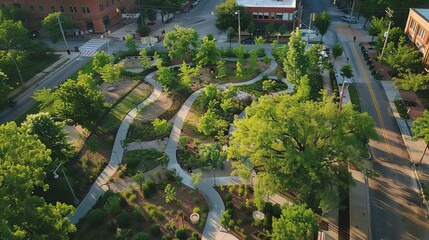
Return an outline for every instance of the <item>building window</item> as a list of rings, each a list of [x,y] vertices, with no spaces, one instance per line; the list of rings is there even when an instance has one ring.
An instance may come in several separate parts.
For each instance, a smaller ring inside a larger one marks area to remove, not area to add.
[[[282,13],[276,13],[276,20],[282,20]]]
[[[39,5],[39,10],[42,14],[44,11],[44,7],[41,5]]]
[[[86,11],[86,9],[83,5],[81,8],[82,8],[82,13],[84,13],[85,15]]]
[[[425,35],[425,30],[422,28],[420,28],[418,32],[418,36],[422,39],[424,39]]]
[[[283,20],[288,20],[289,18],[289,13],[283,13]]]
[[[103,11],[104,8],[102,3],[99,3],[99,10],[102,11]]]
[[[85,12],[90,13],[90,9],[87,5],[86,10],[87,11]]]
[[[73,6],[74,12],[77,13],[78,11],[76,6]]]
[[[71,13],[73,13],[73,7],[71,5],[69,8]]]
[[[412,29],[414,32],[416,28],[416,22],[413,20],[411,20],[410,29]]]
[[[30,5],[29,7],[31,12],[35,12],[35,9],[33,5]]]
[[[258,13],[253,13],[253,19],[258,19]]]
[[[61,12],[65,12],[64,6],[60,6],[60,10]]]
[[[264,13],[263,15],[263,19],[269,19],[269,13]]]
[[[53,5],[50,6],[51,12],[52,13],[56,12],[55,11],[55,6]]]

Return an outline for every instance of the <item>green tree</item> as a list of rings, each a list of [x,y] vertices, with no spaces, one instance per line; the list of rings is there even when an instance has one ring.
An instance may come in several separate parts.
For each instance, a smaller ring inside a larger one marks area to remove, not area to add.
[[[172,128],[172,124],[170,123],[165,119],[163,119],[155,118],[152,122],[153,127],[155,132],[159,135],[162,136],[166,136],[170,132]]]
[[[176,192],[174,186],[170,184],[167,184],[165,188],[165,199],[166,203],[169,203],[176,200]]]
[[[145,177],[143,172],[141,171],[137,171],[137,172],[132,178],[138,185],[141,190],[143,190],[143,185],[145,181]]]
[[[191,181],[195,188],[198,189],[198,187],[200,183],[202,178],[202,174],[200,173],[192,173],[191,176]]]
[[[322,43],[323,37],[326,33],[327,32],[330,25],[331,20],[331,16],[325,11],[324,11],[319,14],[318,13],[314,21],[314,25],[319,29],[319,33],[321,34],[321,38],[320,42]]]
[[[212,112],[209,108],[204,115],[200,118],[200,122],[198,126],[198,131],[202,133],[207,136],[211,136],[215,134],[217,131],[217,129],[213,126],[216,126],[217,117],[215,112]]]
[[[396,47],[398,42],[399,44],[400,37],[403,36],[404,36],[404,31],[402,28],[396,27],[394,27],[390,29],[388,38],[388,42],[392,42],[396,44],[395,45]],[[376,44],[376,48],[380,53],[382,49],[385,41],[385,37],[384,35],[386,31],[387,33],[387,29],[383,29],[381,33],[378,36]]]
[[[224,159],[221,154],[221,149],[220,145],[216,143],[217,144],[200,144],[199,149],[198,147],[200,158],[201,160],[213,168],[217,168],[222,166],[224,161]]]
[[[27,15],[24,9],[10,6],[6,6],[6,7],[1,8],[0,15],[0,22],[4,21],[5,20],[12,20],[15,22],[25,22],[27,19]]]
[[[97,122],[103,112],[105,99],[103,94],[95,87],[85,82],[68,79],[67,81],[60,85],[54,94],[56,98],[55,105],[55,111],[60,118],[73,120],[75,124],[79,124],[90,130],[94,130]]]
[[[45,108],[49,106],[54,102],[56,98],[54,94],[52,93],[52,89],[44,88],[42,89],[36,90],[32,98],[39,102],[39,107],[40,109]]]
[[[200,64],[194,67],[188,66],[184,60],[181,66],[180,65],[179,73],[180,74],[178,74],[181,80],[181,83],[185,86],[190,88],[191,86],[192,88],[191,78],[199,75],[199,72],[201,68]]]
[[[205,87],[203,92],[201,93],[199,97],[200,101],[204,108],[205,109],[207,109],[207,107],[210,101],[215,100],[218,94],[220,94],[220,93],[217,88],[216,84],[211,83]]]
[[[353,184],[350,174],[345,170],[338,167],[338,163],[352,164],[358,168],[362,166],[360,160],[361,153],[367,152],[366,146],[368,139],[376,137],[373,119],[366,113],[359,113],[353,110],[352,104],[346,105],[340,112],[332,96],[328,97],[325,92],[321,101],[303,101],[301,97],[293,95],[280,95],[275,98],[263,96],[258,99],[259,102],[246,109],[246,114],[245,118],[234,121],[235,129],[232,133],[228,154],[229,159],[249,160],[257,173],[258,183],[255,187],[255,197],[260,199],[276,189],[280,189],[293,191],[315,211],[325,211],[337,204],[339,199],[336,188],[343,189]],[[349,177],[345,182],[339,175],[342,170]]]
[[[383,30],[387,29],[388,25],[388,22],[383,18],[378,18],[374,16],[372,16],[371,20],[371,24],[368,28],[368,34],[372,36],[371,42],[373,42],[375,36],[379,35]]]
[[[46,146],[46,148],[51,150],[50,156],[54,163],[54,164],[58,165],[59,162],[64,162],[68,160],[72,157],[74,153],[74,149],[68,139],[68,133],[64,129],[64,123],[56,122],[54,121],[49,113],[41,112],[40,113],[27,115],[26,120],[22,123],[21,128],[27,132],[36,135],[41,142]]]
[[[272,229],[271,238],[275,240],[309,240],[313,239],[318,229],[317,216],[311,209],[307,209],[306,204],[296,205],[288,205],[286,204],[282,210],[282,215],[278,218],[273,218],[272,223]]]
[[[158,82],[162,84],[163,88],[166,88],[167,91],[169,91],[169,89],[172,89],[176,83],[175,81],[177,76],[176,77],[176,73],[171,69],[167,67],[162,67],[158,69],[157,74],[157,78]]]
[[[423,60],[421,54],[418,50],[413,47],[409,46],[407,42],[405,41],[405,37],[401,36],[398,43],[389,42],[386,48],[386,52],[385,57],[387,64],[393,68],[395,73],[401,73],[406,71],[409,69],[414,70],[419,68]]]
[[[337,58],[343,54],[343,48],[341,44],[339,43],[337,43],[332,46],[332,55],[334,59],[333,65],[334,65],[336,58]]]
[[[304,55],[306,59],[306,65],[304,69],[305,70],[304,74],[308,75],[313,81],[317,81],[317,75],[320,75],[323,69],[323,66],[328,64],[324,64],[324,60],[320,53],[322,50],[322,48],[320,44],[314,44],[306,51],[305,51]],[[304,76],[300,75],[300,80]]]
[[[125,36],[125,45],[127,48],[129,53],[133,54],[137,53],[137,44],[135,40],[133,35],[129,34]]]
[[[254,34],[255,30],[255,26],[254,21],[250,21],[247,27],[247,29],[250,35],[252,36]]]
[[[411,139],[416,140],[422,137],[426,145],[425,149],[420,159],[419,164],[421,164],[423,160],[427,150],[429,147],[429,111],[425,110],[422,117],[417,118],[412,124],[412,130],[414,134],[413,138]]]
[[[53,43],[57,42],[61,37],[61,30],[59,25],[58,18],[59,18],[63,29],[66,30],[72,27],[72,22],[70,18],[60,12],[55,12],[57,13],[52,13],[46,16],[42,21],[43,28],[45,28],[49,34],[50,38]]]
[[[283,64],[285,73],[286,73],[288,82],[290,82],[295,88],[299,86],[299,82],[301,78],[306,72],[306,58],[304,54],[305,52],[305,42],[301,41],[301,37],[302,33],[298,28],[297,30],[293,32],[288,45],[289,49],[287,52],[287,56],[284,60]]]
[[[227,36],[229,40],[230,45],[230,49],[231,49],[231,45],[232,39],[233,38],[237,35],[237,33],[235,29],[231,27],[230,26],[227,30]]]
[[[259,50],[253,49],[249,51],[249,56],[250,54],[249,60],[249,64],[248,71],[250,72],[254,72],[256,68],[257,65],[257,61],[258,51]]]
[[[347,65],[343,65],[340,69],[340,75],[344,78],[349,78],[349,79],[353,77],[353,72],[352,68],[350,64],[345,64]]]
[[[225,60],[220,60],[220,58],[217,62],[217,73],[215,78],[218,79],[224,79],[227,75],[227,69],[225,65],[226,64]]]
[[[233,50],[234,54],[237,56],[237,60],[242,66],[244,63],[244,57],[246,53],[246,50],[243,45],[240,45],[236,47]]]
[[[266,31],[268,36],[268,41],[270,41],[270,38],[271,34],[275,32],[275,28],[273,22],[272,24],[271,22],[267,24],[265,28]]]
[[[238,15],[236,12],[240,11],[240,19],[241,29],[244,30],[249,25],[250,19],[249,15],[243,6],[237,5],[236,0],[227,0],[223,2],[216,6],[217,13],[216,16],[216,22],[215,24],[218,29],[224,31],[231,27],[238,32]]]
[[[273,90],[273,89],[275,85],[275,81],[273,80],[264,80],[262,83],[262,90],[266,92],[268,92],[272,90]]]
[[[165,36],[163,43],[164,47],[168,48],[170,58],[188,58],[190,53],[191,47],[195,49],[199,46],[199,34],[195,29],[191,28],[186,28],[176,25],[173,30],[169,31]]]
[[[286,24],[283,24],[279,26],[278,31],[281,35],[282,35],[286,34],[287,30],[287,28]]]
[[[68,234],[76,231],[76,227],[71,224],[67,216],[74,211],[73,207],[57,202],[56,205],[47,204],[43,198],[33,194],[38,189],[47,190],[49,186],[45,183],[46,174],[43,168],[51,162],[50,153],[37,137],[20,128],[13,122],[0,126],[0,196],[0,205],[2,209],[0,212],[0,239],[68,239]]]
[[[415,74],[410,71],[412,70],[407,70],[403,73],[399,73],[399,77],[395,77],[391,79],[395,82],[395,84],[399,89],[406,90],[416,91],[420,89],[427,89],[429,86],[428,87],[429,80],[429,76],[426,74]]]
[[[139,51],[139,55],[141,58],[140,62],[144,68],[149,68],[151,65],[152,64],[151,61],[147,55],[147,52],[145,48],[142,48],[140,52]]]
[[[234,226],[234,220],[232,218],[232,214],[230,209],[221,212],[221,217],[220,222],[221,226],[225,227],[227,230],[228,232],[230,227]]]
[[[7,83],[8,78],[6,74],[0,70],[0,105],[3,105],[8,99],[8,94],[10,93],[11,89],[11,88]]]
[[[108,54],[103,51],[99,51],[93,56],[93,60],[92,64],[93,70],[100,74],[104,66],[110,64],[110,58]]]
[[[240,61],[237,61],[236,66],[236,77],[240,79],[243,78],[243,70],[242,70]]]
[[[199,64],[203,66],[212,65],[216,64],[218,60],[220,54],[218,49],[216,45],[216,40],[211,40],[206,36],[202,38],[202,43],[196,56],[197,59]]]
[[[104,82],[111,83],[117,82],[120,78],[121,73],[123,68],[123,64],[118,64],[112,65],[108,64],[104,66],[100,72],[101,76],[101,77]]]

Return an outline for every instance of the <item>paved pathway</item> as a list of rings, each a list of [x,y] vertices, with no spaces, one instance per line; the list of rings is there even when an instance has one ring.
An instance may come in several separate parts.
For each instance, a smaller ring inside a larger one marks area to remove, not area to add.
[[[128,113],[121,124],[116,136],[111,157],[109,163],[97,179],[84,199],[76,209],[75,214],[70,216],[71,223],[76,223],[89,212],[103,193],[108,190],[108,186],[105,186],[112,175],[116,172],[117,168],[122,161],[124,150],[121,143],[126,137],[128,129],[134,118],[138,115],[137,110],[148,104],[152,103],[160,96],[162,89],[161,85],[152,78],[156,73],[156,71],[146,76],[145,80],[154,86],[154,92],[144,101]],[[215,185],[232,185],[245,184],[245,182],[236,176],[229,176],[227,177],[205,178],[200,183],[198,187],[199,192],[205,197],[210,207],[205,227],[203,233],[202,239],[238,239],[231,234],[220,231],[219,219],[221,218],[221,212],[225,210],[224,204],[220,196],[213,187]],[[191,182],[190,175],[181,168],[177,161],[176,154],[180,135],[184,121],[191,108],[192,104],[204,89],[202,88],[193,93],[187,100],[176,115],[171,133],[166,147],[165,152],[169,157],[168,169],[176,169],[177,173],[183,178],[182,183],[191,188],[195,188]],[[261,79],[263,75],[270,74],[277,66],[276,62],[272,60],[270,67],[251,80],[244,82],[218,85],[218,88],[226,88],[227,85],[238,86],[251,84]],[[293,92],[292,86],[283,80],[288,86],[287,92]],[[270,53],[266,53],[270,57]]]

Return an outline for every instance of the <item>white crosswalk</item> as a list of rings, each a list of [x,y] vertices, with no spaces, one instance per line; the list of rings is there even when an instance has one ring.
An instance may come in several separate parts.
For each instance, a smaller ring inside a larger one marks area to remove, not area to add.
[[[93,56],[97,53],[98,49],[100,49],[105,43],[106,45],[106,39],[91,39],[85,43],[81,46],[79,48],[81,55],[82,56],[92,57]]]

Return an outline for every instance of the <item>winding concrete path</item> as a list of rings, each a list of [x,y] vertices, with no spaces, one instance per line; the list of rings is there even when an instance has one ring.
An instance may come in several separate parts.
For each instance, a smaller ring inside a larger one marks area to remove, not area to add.
[[[130,125],[138,114],[138,110],[144,106],[153,102],[159,97],[162,91],[162,86],[152,78],[156,75],[156,70],[146,76],[145,80],[154,86],[154,91],[150,96],[127,114],[120,126],[117,133],[109,163],[97,179],[86,196],[77,208],[75,214],[69,216],[72,223],[76,223],[89,212],[103,193],[108,190],[107,183],[111,176],[116,172],[117,168],[122,161],[124,150],[121,142],[125,140],[128,129]],[[206,178],[200,182],[198,188],[199,192],[204,196],[210,207],[205,227],[203,231],[202,239],[238,239],[230,234],[220,230],[221,228],[219,221],[221,217],[221,212],[225,210],[224,204],[221,198],[217,192],[213,187],[215,185],[232,185],[245,184],[244,181],[235,176],[230,176],[226,177]],[[177,173],[183,178],[182,183],[191,188],[196,189],[191,182],[191,176],[181,168],[177,161],[176,155],[180,134],[185,120],[194,102],[204,89],[202,88],[193,93],[187,100],[176,115],[173,127],[165,151],[166,155],[170,158],[167,169],[176,169]],[[261,79],[263,75],[270,74],[277,66],[276,62],[273,60],[267,69],[251,80],[245,82],[224,84],[218,85],[218,88],[225,88],[230,85],[233,86],[239,86],[252,84]],[[292,86],[283,79],[283,82],[287,84],[289,89],[284,92],[293,92]]]

